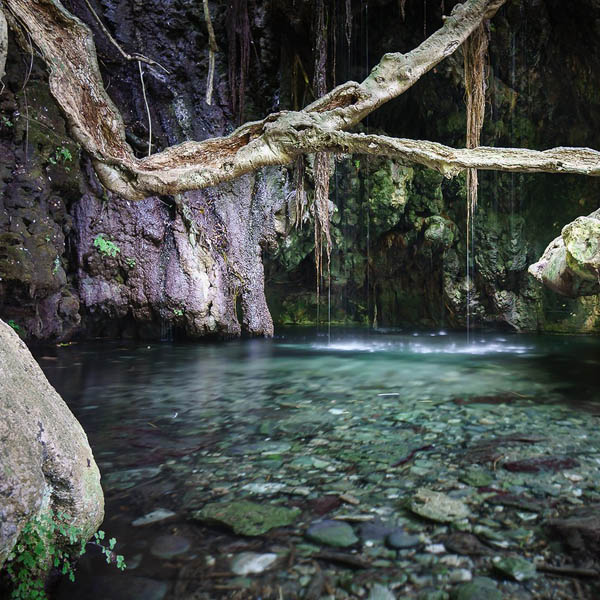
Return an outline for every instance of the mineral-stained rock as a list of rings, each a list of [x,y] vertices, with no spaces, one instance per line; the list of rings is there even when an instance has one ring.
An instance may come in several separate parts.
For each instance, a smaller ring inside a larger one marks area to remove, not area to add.
[[[502,465],[504,469],[513,472],[524,472],[535,473],[543,471],[552,471],[554,472],[579,466],[579,463],[573,458],[566,456],[539,456],[516,461],[507,462]]]
[[[547,522],[546,526],[552,536],[560,540],[573,554],[587,557],[591,556],[600,557],[600,504],[590,504],[592,505],[577,509],[569,515],[559,519],[554,519]]]
[[[261,535],[274,528],[290,525],[298,516],[300,510],[266,504],[260,504],[244,500],[229,502],[207,504],[202,510],[194,512],[191,516],[196,520],[228,526],[237,534],[252,536]]]
[[[99,472],[83,430],[64,402],[48,382],[25,345],[8,325],[0,321],[0,445],[0,565],[4,562],[24,525],[42,511],[64,512],[70,516],[72,525],[81,531],[86,540],[96,530],[103,518],[103,499]]]

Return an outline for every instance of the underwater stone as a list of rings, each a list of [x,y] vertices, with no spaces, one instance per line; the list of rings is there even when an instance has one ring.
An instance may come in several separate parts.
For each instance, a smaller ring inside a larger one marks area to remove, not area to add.
[[[156,557],[168,559],[186,552],[190,547],[190,541],[182,536],[170,535],[165,535],[157,538],[151,548],[151,553]]]
[[[231,564],[231,569],[235,574],[239,575],[256,574],[261,573],[273,565],[277,558],[277,555],[273,553],[260,554],[251,552],[243,552],[235,557]]]
[[[473,487],[483,487],[488,486],[494,481],[494,477],[488,472],[481,469],[475,469],[470,469],[460,476],[459,475],[459,480]]]
[[[359,541],[351,526],[345,522],[330,520],[324,520],[312,524],[306,532],[306,537],[312,541],[330,546],[341,547],[346,547],[354,545]]]
[[[135,527],[142,526],[161,521],[167,519],[176,515],[177,514],[165,508],[159,508],[133,521],[132,524]]]
[[[273,495],[278,493],[286,487],[285,484],[264,482],[263,483],[257,482],[242,485],[242,489],[247,491],[251,494],[256,495]]]
[[[407,533],[402,530],[397,530],[387,536],[387,544],[391,547],[397,549],[403,549],[410,548],[416,546],[421,542],[419,536],[411,535]]]
[[[207,504],[202,510],[192,513],[192,518],[205,522],[228,526],[237,534],[252,536],[261,535],[274,528],[290,525],[297,517],[300,511],[296,509],[260,504],[248,501],[234,501],[230,502]]]
[[[438,522],[450,522],[464,518],[469,516],[470,512],[467,506],[462,502],[451,498],[445,494],[424,488],[420,488],[416,493],[411,502],[410,507],[411,511],[420,516]]]
[[[534,564],[520,557],[495,557],[492,561],[496,570],[505,575],[517,581],[522,581],[536,577],[536,568]]]
[[[359,533],[361,541],[383,541],[386,537],[394,532],[394,527],[379,521],[369,522],[361,524]]]
[[[374,584],[369,595],[368,600],[395,600],[395,595],[386,587],[380,584]]]
[[[452,600],[502,600],[502,593],[497,589],[496,584],[492,579],[485,577],[475,577],[472,582],[463,584],[457,587],[452,595]]]

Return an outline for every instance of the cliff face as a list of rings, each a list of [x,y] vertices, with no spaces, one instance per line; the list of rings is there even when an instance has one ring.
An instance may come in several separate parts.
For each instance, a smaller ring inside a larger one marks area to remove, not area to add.
[[[272,319],[265,300],[263,259],[266,265],[269,305],[277,323],[311,322],[316,318],[312,225],[296,231],[289,172],[273,169],[210,190],[129,203],[105,191],[66,131],[64,121],[48,91],[44,66],[11,39],[5,86],[0,103],[0,315],[33,339],[68,338],[74,335],[135,335],[151,337],[256,334],[272,333]],[[599,330],[597,298],[565,299],[543,289],[526,272],[566,223],[599,207],[599,183],[581,178],[480,174],[480,202],[474,225],[469,287],[466,280],[465,201],[463,180],[443,181],[433,173],[388,161],[355,157],[338,161],[331,183],[333,236],[332,283],[334,321],[384,324],[465,325],[467,288],[471,297],[471,321],[532,330]],[[297,108],[310,100],[312,11],[288,2],[235,3],[238,20],[228,24],[225,5],[210,5],[218,43],[212,105],[207,105],[208,37],[201,3],[103,0],[93,3],[97,13],[126,52],[139,52],[159,61],[170,73],[144,65],[145,103],[137,63],[125,61],[100,28],[82,0],[68,0],[64,5],[93,28],[106,87],[123,113],[131,144],[141,156],[148,151],[147,107],[151,117],[153,150],[184,141],[229,133],[236,123],[227,78],[245,79],[244,121],[280,108]],[[482,144],[543,148],[555,145],[599,145],[598,52],[596,24],[600,9],[592,0],[567,13],[559,0],[545,0],[530,6],[514,0],[501,10],[492,23],[488,111]],[[384,52],[410,49],[441,24],[440,2],[428,2],[424,8],[407,4],[404,20],[395,2],[355,3],[351,16],[338,14],[329,21],[329,62],[336,61],[336,81],[362,78]],[[431,139],[458,146],[464,145],[465,118],[462,60],[457,54],[364,124],[371,131]],[[238,68],[246,54],[251,68],[246,74]]]
[[[0,185],[0,312],[25,335],[38,339],[71,337],[76,334],[120,336],[169,337],[176,333],[191,337],[209,335],[234,336],[243,331],[255,335],[272,334],[273,327],[263,290],[262,245],[274,236],[274,214],[283,199],[281,172],[268,170],[210,190],[173,197],[156,197],[132,204],[102,189],[91,167],[67,134],[64,121],[48,90],[43,66],[32,56],[33,70],[27,75],[30,58],[11,39],[9,67],[0,106],[0,153],[2,157]],[[207,105],[204,98],[207,72],[207,39],[201,4],[192,7],[186,2],[104,2],[95,8],[122,45],[158,59],[170,75],[156,68],[143,74],[153,130],[153,150],[189,139],[201,139],[229,132],[233,126],[222,61],[218,66],[212,105]],[[149,129],[137,63],[124,61],[102,32],[83,2],[66,2],[67,7],[95,28],[99,57],[104,68],[105,82],[123,113],[131,135],[130,143],[142,154],[146,152]],[[214,23],[224,40],[224,11],[215,9]]]

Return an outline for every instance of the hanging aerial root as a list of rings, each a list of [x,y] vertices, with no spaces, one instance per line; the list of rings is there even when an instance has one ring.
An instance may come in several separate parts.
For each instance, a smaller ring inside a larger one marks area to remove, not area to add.
[[[327,260],[327,273],[329,282],[331,247],[331,241],[328,204],[329,200],[329,182],[330,170],[329,155],[324,152],[316,152],[314,159],[313,173],[315,189],[314,196],[314,230],[316,277],[317,320],[319,320],[320,292],[320,285],[323,273],[323,241],[325,241]],[[314,43],[314,65],[313,84],[316,96],[321,97],[327,90],[327,17],[324,0],[315,0]]]
[[[208,0],[203,0],[204,15],[209,39],[209,64],[207,80],[207,86],[205,99],[207,105],[212,105],[212,96],[214,84],[215,61],[218,48],[215,35],[208,4]]]
[[[0,86],[2,86],[1,80],[4,76],[5,72],[5,67],[7,55],[8,47],[8,31],[7,22],[0,4]]]
[[[489,40],[486,23],[481,23],[466,40],[463,45],[465,87],[466,91],[467,119],[466,148],[477,148],[480,144],[480,136],[484,121],[485,111],[486,78],[485,73]],[[468,169],[467,177],[468,223],[471,219],[477,203],[478,178],[476,169]]]
[[[305,213],[307,206],[307,198],[305,182],[305,157],[301,155],[296,158],[294,166],[295,207],[294,224],[295,228],[300,228],[304,221]]]

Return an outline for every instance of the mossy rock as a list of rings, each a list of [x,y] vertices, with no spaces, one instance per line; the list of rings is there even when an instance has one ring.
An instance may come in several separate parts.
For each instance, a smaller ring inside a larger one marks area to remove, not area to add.
[[[266,504],[260,504],[249,501],[242,500],[232,502],[207,504],[204,508],[192,514],[192,518],[211,524],[225,525],[233,530],[237,534],[251,536],[259,536],[274,528],[287,526],[294,522],[300,513],[299,509],[292,509]]]

